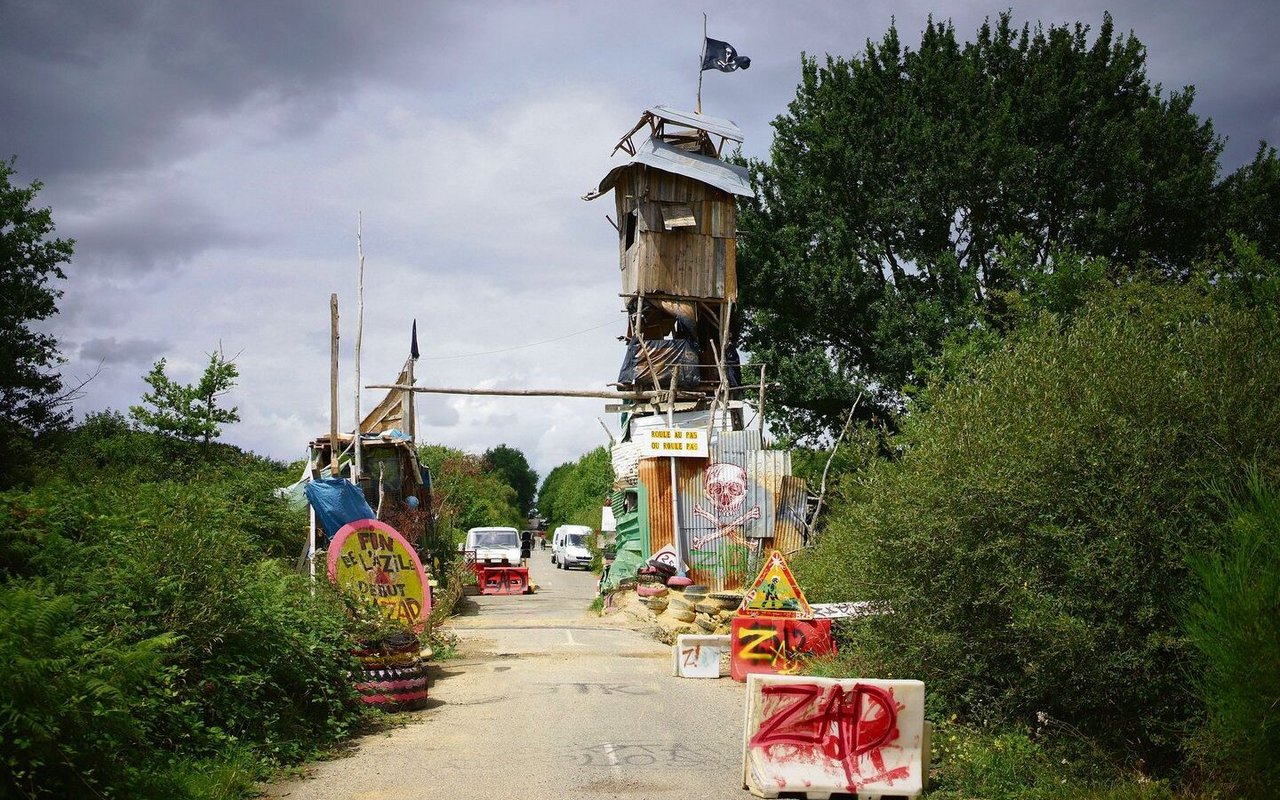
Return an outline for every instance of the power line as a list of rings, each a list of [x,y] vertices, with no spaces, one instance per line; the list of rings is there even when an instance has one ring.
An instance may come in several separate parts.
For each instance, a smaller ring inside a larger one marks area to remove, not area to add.
[[[559,341],[616,324],[619,320],[615,319],[600,325],[570,333],[554,338],[501,349],[471,353],[442,356],[425,356],[420,360],[427,361],[460,359],[497,354],[519,350]]]

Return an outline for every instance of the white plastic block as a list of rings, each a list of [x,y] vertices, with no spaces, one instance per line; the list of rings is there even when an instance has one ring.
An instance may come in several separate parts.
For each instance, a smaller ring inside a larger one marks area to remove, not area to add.
[[[696,635],[684,634],[678,636],[673,651],[674,674],[678,677],[693,678],[720,678],[721,655],[729,651],[730,639],[729,635]]]
[[[883,795],[917,797],[923,792],[928,766],[928,735],[923,718],[924,686],[921,681],[815,677],[753,674],[747,678],[743,779],[744,786],[757,796],[771,798],[788,791],[815,798],[837,793],[856,794],[863,798]]]

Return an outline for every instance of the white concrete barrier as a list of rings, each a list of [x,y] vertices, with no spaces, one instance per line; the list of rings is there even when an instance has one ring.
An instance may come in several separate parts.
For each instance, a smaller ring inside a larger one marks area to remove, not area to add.
[[[729,651],[730,643],[730,635],[699,635],[684,634],[677,636],[677,641],[673,648],[673,674],[678,677],[693,678],[720,678],[721,655]]]
[[[921,681],[810,677],[751,674],[747,679],[744,736],[743,785],[758,797],[773,798],[784,792],[804,794],[811,798],[827,798],[833,793],[857,794],[861,798],[888,796],[918,797],[925,788],[929,759],[929,732],[923,718],[924,686]]]

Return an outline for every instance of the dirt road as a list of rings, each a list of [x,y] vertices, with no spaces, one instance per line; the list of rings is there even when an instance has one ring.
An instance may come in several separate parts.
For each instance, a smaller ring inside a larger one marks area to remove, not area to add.
[[[532,574],[541,591],[533,596],[471,597],[451,625],[461,638],[458,658],[442,663],[430,688],[432,706],[415,714],[410,726],[361,740],[352,755],[312,766],[307,777],[265,786],[267,797],[294,800],[369,800],[495,798],[562,800],[566,798],[689,798],[746,800],[750,795],[740,788],[743,687],[729,680],[693,680],[672,678],[670,650],[644,634],[585,611],[595,592],[593,574],[555,570],[547,552],[535,551]]]

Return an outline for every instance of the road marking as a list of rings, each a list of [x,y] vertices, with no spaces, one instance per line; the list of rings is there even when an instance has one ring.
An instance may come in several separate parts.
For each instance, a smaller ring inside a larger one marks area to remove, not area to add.
[[[621,767],[615,751],[616,745],[606,742],[603,746],[611,773],[616,777],[620,778],[622,773]]]
[[[589,645],[583,643],[579,643],[574,640],[573,634],[572,630],[565,629],[565,631],[569,646],[585,647]]]

